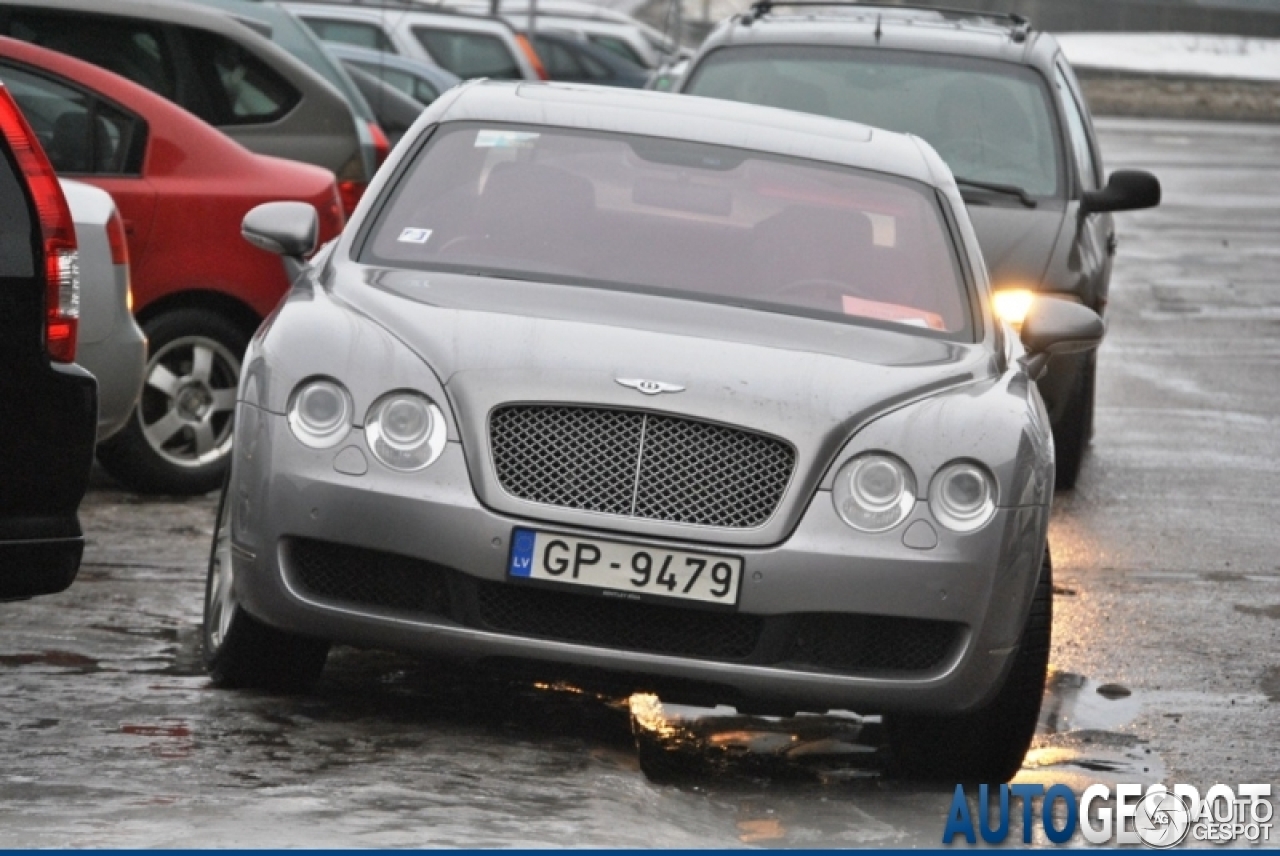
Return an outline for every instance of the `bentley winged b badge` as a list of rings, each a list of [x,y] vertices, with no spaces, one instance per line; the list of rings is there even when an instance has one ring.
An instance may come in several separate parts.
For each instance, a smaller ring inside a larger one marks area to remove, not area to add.
[[[618,384],[637,390],[645,395],[655,395],[663,393],[676,393],[684,391],[685,387],[681,385],[645,379],[623,378],[614,378]]]

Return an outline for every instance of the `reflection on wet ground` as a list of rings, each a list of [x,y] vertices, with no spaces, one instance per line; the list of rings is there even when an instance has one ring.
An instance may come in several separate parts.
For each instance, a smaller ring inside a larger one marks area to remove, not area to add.
[[[639,759],[644,772],[657,781],[693,781],[710,778],[754,778],[791,779],[833,784],[887,777],[889,750],[880,717],[863,717],[844,712],[787,718],[739,716],[729,708],[712,711],[664,706],[653,696],[634,696],[630,701]],[[1049,675],[1035,745],[1028,755],[1018,781],[1065,781],[1085,778],[1132,782],[1158,782],[1164,771],[1163,764],[1135,736],[1114,731],[1134,719],[1142,709],[1141,699],[1119,684],[1103,684],[1072,673],[1056,671]]]
[[[953,788],[897,781],[886,774],[889,756],[880,720],[847,713],[779,718],[667,705],[649,696],[622,698],[563,683],[549,683],[381,652],[337,648],[316,694],[291,698],[211,689],[199,662],[198,619],[211,504],[138,505],[134,519],[128,504],[103,495],[88,510],[91,532],[114,527],[148,539],[128,553],[111,537],[98,541],[74,589],[59,598],[0,607],[3,648],[0,652],[0,847],[11,846],[602,846],[937,846]],[[1019,779],[1085,785],[1096,781],[1155,780],[1162,765],[1125,726],[1148,699],[1067,672],[1055,672],[1046,698],[1043,729]]]
[[[10,701],[0,715],[0,735],[7,757],[0,779],[0,846],[395,845],[844,846],[937,846],[952,788],[895,781],[885,774],[887,749],[879,719],[846,713],[779,718],[738,715],[734,710],[665,706],[653,696],[613,698],[565,683],[545,683],[382,652],[336,649],[318,692],[297,698],[212,690],[199,667],[195,627],[160,627],[153,619],[126,631],[115,622],[94,622],[83,635],[97,645],[98,656],[55,648],[0,657]],[[1019,779],[1033,781],[1154,780],[1161,767],[1136,738],[1113,731],[1139,710],[1141,699],[1069,673],[1054,673],[1046,698],[1041,735]]]

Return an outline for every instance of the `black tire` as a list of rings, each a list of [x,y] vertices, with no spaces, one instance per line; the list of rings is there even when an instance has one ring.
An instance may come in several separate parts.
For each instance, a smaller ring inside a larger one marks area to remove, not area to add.
[[[1032,605],[1010,668],[1000,691],[981,708],[963,714],[944,716],[902,714],[885,717],[893,759],[890,770],[904,778],[952,783],[1005,783],[1017,773],[1034,736],[1044,691],[1051,641],[1052,609],[1052,568],[1047,544]]]
[[[222,315],[205,309],[184,308],[158,314],[142,325],[148,337],[146,379],[140,400],[123,429],[97,449],[97,459],[110,475],[134,491],[153,494],[198,495],[217,489],[224,479],[230,459],[235,394],[243,357],[252,334]]]
[[[322,675],[330,646],[329,642],[296,635],[266,625],[247,613],[235,600],[230,550],[229,521],[229,478],[223,488],[216,519],[207,575],[202,626],[202,658],[215,686],[223,688],[253,688],[285,693],[301,693],[310,690]]]
[[[1065,407],[1061,422],[1053,427],[1055,454],[1055,488],[1061,490],[1073,489],[1077,481],[1086,451],[1092,438],[1095,406],[1096,372],[1096,355],[1090,354],[1081,372],[1076,389]]]

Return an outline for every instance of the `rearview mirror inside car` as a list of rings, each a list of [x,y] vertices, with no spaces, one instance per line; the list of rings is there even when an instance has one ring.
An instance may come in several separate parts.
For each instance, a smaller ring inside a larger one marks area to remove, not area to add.
[[[1107,185],[1102,189],[1084,192],[1080,206],[1081,214],[1132,210],[1155,207],[1161,202],[1161,186],[1159,180],[1151,173],[1139,170],[1118,170],[1110,175]]]

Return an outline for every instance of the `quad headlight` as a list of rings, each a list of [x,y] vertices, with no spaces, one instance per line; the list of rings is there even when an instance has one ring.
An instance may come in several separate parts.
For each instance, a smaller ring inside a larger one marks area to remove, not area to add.
[[[931,482],[929,495],[930,507],[935,518],[946,528],[959,533],[972,532],[987,524],[996,511],[996,489],[994,479],[986,469],[975,463],[967,461],[955,461],[940,469]]]
[[[313,449],[326,449],[335,446],[343,440],[350,430],[352,422],[352,405],[350,395],[340,383],[324,378],[315,378],[304,382],[295,389],[289,401],[287,417],[291,431],[300,442]]]
[[[398,391],[382,396],[371,407],[365,422],[364,430],[368,447],[379,461],[395,470],[412,471],[422,469],[434,462],[443,450],[446,440],[446,425],[441,411],[430,399],[416,392]]]
[[[837,473],[833,490],[833,500],[838,514],[847,524],[856,529],[871,533],[887,531],[902,522],[910,512],[916,500],[916,484],[911,469],[897,458],[881,453],[871,453],[858,456],[845,464]]]

